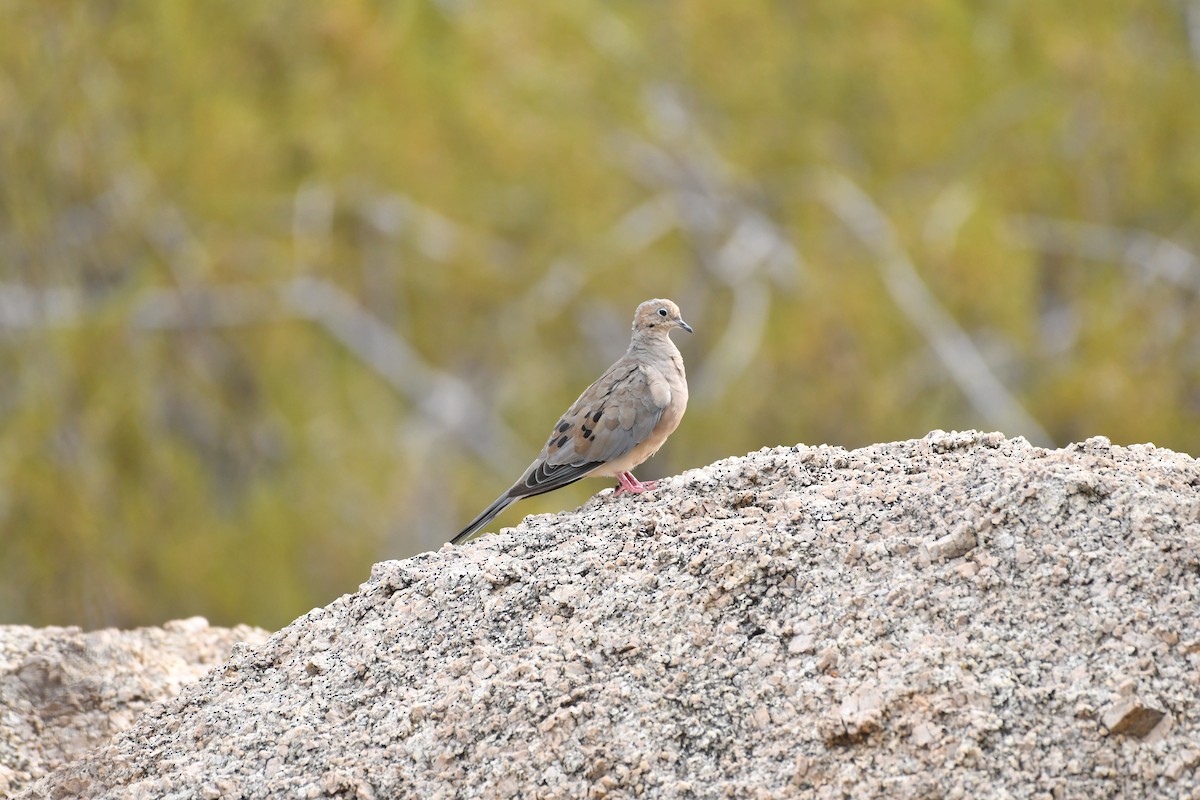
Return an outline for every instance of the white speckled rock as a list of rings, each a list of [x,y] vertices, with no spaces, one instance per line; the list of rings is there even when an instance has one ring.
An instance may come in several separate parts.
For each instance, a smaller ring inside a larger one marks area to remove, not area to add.
[[[86,633],[77,628],[32,628],[24,626],[0,626],[0,797],[6,797],[47,772],[78,757],[132,725],[137,716],[156,701],[168,699],[227,660],[234,642],[264,643],[269,632],[243,626],[234,629],[212,628],[202,617],[167,622],[162,628],[145,628],[129,631],[101,630]]]
[[[257,647],[240,648],[225,666],[148,713],[115,740],[36,783],[29,797],[605,797],[1196,797],[1200,792],[1200,463],[1152,446],[1116,447],[1100,437],[1053,452],[995,434],[937,432],[922,439],[847,451],[833,447],[771,448],[669,478],[655,494],[617,498],[605,492],[574,513],[532,517],[510,532],[377,568],[358,592],[308,614]]]

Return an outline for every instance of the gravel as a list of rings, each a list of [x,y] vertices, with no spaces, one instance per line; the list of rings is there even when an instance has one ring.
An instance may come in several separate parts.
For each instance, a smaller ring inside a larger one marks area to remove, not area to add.
[[[229,661],[171,700],[155,705],[115,739],[38,781],[26,797],[236,798],[711,797],[1059,798],[1200,796],[1200,462],[1148,444],[1117,448],[1101,437],[1052,451],[994,433],[936,431],[921,439],[848,451],[828,446],[766,449],[666,479],[655,493],[617,498],[606,490],[574,513],[530,517],[515,529],[458,547],[377,565],[361,590],[303,616],[259,646],[238,645]]]
[[[241,625],[234,629],[211,628],[203,617],[168,622],[162,627],[127,631],[103,630],[86,633],[77,628],[34,628],[23,626],[0,626],[0,797],[8,797],[40,776],[79,757],[131,725],[143,711],[157,701],[168,699],[227,660],[234,642],[264,643],[270,632]]]

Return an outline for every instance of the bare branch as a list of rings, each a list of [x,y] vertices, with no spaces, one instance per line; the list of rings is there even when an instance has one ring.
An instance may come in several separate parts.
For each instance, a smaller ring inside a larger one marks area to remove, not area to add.
[[[770,290],[764,281],[746,281],[738,286],[733,295],[733,305],[728,326],[705,359],[704,366],[694,383],[694,393],[711,404],[735,385],[736,379],[754,360],[765,338],[769,316]]]
[[[320,324],[366,365],[401,393],[409,397],[427,417],[434,419],[458,435],[462,441],[498,471],[510,473],[520,468],[511,455],[522,451],[520,440],[491,411],[480,404],[468,386],[452,375],[436,370],[425,363],[411,346],[362,308],[347,294],[329,282],[304,277],[284,286],[282,292],[285,303],[303,316]]]
[[[631,258],[654,244],[680,225],[671,194],[665,192],[649,198],[622,215],[593,242],[587,244],[588,255],[568,255],[554,259],[541,278],[533,282],[511,306],[523,309],[520,315],[504,315],[502,330],[509,339],[527,335],[539,323],[556,314],[586,288],[587,271],[602,272],[610,268],[609,263]],[[606,350],[611,346],[613,329],[624,332],[626,308],[611,307],[609,298],[598,297],[578,311],[577,324],[600,350]]]
[[[1193,66],[1200,65],[1200,0],[1182,0],[1185,32],[1187,37],[1190,54],[1193,62]]]
[[[649,247],[679,225],[668,197],[661,195],[651,198],[622,215],[600,238],[598,246],[610,259],[628,258]],[[536,323],[555,313],[573,299],[585,287],[585,271],[576,258],[562,257],[554,260],[540,280],[534,282],[515,305],[528,311],[519,319],[511,317],[513,325],[520,322],[527,329],[529,319]]]
[[[0,284],[0,336],[6,330],[14,331],[62,328],[76,326],[83,314],[83,304],[79,292],[67,289],[49,289],[41,290],[18,284]]]
[[[1036,251],[1062,255],[1073,255],[1113,263],[1121,263],[1147,276],[1200,293],[1200,256],[1173,241],[1142,229],[1123,228],[1087,222],[1061,220],[1035,215],[1019,215],[1011,218],[1010,223],[1020,236],[1020,241],[1027,242]]]
[[[661,84],[648,93],[647,103],[651,129],[657,132],[661,145],[630,135],[618,143],[622,163],[639,180],[673,198],[678,226],[703,268],[733,291],[734,314],[694,380],[696,398],[710,405],[737,384],[737,379],[763,347],[772,298],[770,284],[791,288],[804,273],[803,262],[786,233],[763,211],[750,202],[734,180],[735,171],[704,133],[694,116],[674,88]]]
[[[348,294],[327,281],[305,278],[280,285],[217,287],[148,291],[138,298],[129,313],[131,329],[150,331],[229,327],[300,318],[314,322],[343,344],[357,359],[415,405],[422,414],[452,432],[497,471],[510,475],[522,467],[511,455],[523,451],[520,439],[491,411],[482,405],[464,382],[427,364],[407,342],[356,303]],[[38,289],[16,284],[0,284],[0,334],[82,327],[90,323],[99,311],[99,303],[88,303],[80,291],[69,289]]]
[[[1006,432],[1023,434],[1039,444],[1051,444],[1051,439],[1040,423],[1029,414],[992,371],[971,339],[938,301],[923,281],[912,262],[901,246],[891,224],[869,197],[856,184],[838,173],[826,173],[817,183],[817,193],[821,200],[874,255],[883,282],[896,305],[924,337],[973,407],[991,424]]]
[[[646,249],[678,227],[679,222],[670,196],[664,192],[651,197],[646,201],[625,214],[614,224],[607,237],[614,250],[622,256],[627,257]]]

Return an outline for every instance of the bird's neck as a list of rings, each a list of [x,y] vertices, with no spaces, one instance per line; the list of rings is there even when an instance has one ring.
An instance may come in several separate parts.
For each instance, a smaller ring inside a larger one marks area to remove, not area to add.
[[[628,353],[633,354],[646,354],[654,356],[669,358],[672,354],[677,354],[678,350],[666,331],[638,331],[632,338],[629,346]]]

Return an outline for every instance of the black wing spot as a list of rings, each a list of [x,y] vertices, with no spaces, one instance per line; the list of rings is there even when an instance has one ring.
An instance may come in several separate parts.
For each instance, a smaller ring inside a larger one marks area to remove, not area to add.
[[[557,429],[558,433],[562,433],[568,430],[571,426],[571,424],[565,421],[561,421]]]
[[[567,436],[563,436],[556,441],[555,447],[560,448],[564,446],[569,439]]]
[[[598,423],[601,418],[604,409],[600,409],[595,412],[591,417],[593,423]]]

